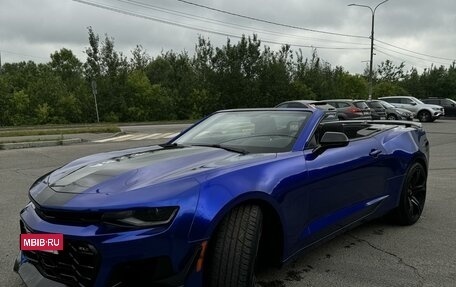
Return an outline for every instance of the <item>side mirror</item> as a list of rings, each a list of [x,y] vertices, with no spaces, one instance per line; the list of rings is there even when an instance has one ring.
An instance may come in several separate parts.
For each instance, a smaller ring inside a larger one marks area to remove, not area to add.
[[[342,147],[346,146],[349,144],[349,140],[345,133],[337,132],[325,132],[322,137],[319,144],[313,151],[315,153],[320,154],[327,149],[331,148]]]
[[[414,102],[411,102],[410,105],[415,106],[418,104]]]

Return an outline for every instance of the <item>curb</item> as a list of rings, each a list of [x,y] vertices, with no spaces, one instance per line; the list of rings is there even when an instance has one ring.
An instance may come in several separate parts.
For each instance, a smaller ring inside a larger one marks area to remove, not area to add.
[[[55,146],[72,144],[79,143],[83,142],[83,139],[79,138],[73,138],[71,139],[56,140],[42,141],[28,142],[6,143],[1,143],[0,146],[0,150],[20,149],[24,148],[41,147]]]

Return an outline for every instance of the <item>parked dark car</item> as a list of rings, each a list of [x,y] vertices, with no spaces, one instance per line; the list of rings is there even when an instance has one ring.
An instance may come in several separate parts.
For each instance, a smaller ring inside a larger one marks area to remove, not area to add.
[[[414,116],[416,115],[412,112],[408,110],[400,108],[398,108],[387,102],[382,100],[375,100],[379,103],[385,108],[386,114],[386,119],[389,120],[402,120],[413,121]]]
[[[322,103],[326,103],[336,108],[338,113],[337,114],[339,120],[350,120],[354,119],[359,120],[372,120],[371,110],[370,109],[364,100],[337,99],[333,100],[329,100],[319,101]]]
[[[274,108],[300,108],[319,109],[325,111],[327,115],[326,116],[324,120],[325,121],[327,121],[338,120],[337,111],[335,107],[326,103],[310,100],[294,100],[292,101],[287,101],[279,104]]]
[[[378,101],[374,100],[369,100],[371,101],[366,101],[366,103],[371,110],[372,119],[375,120],[382,120],[386,119],[386,109]]]
[[[421,101],[427,104],[431,104],[438,105],[443,107],[445,112],[445,116],[452,117],[456,117],[456,101],[452,99],[446,98],[429,98],[425,99],[421,99]]]

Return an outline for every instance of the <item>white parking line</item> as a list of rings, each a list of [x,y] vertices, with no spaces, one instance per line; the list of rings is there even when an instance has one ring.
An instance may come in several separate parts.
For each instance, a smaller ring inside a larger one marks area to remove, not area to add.
[[[149,139],[155,136],[161,135],[161,133],[156,133],[152,134],[146,134],[148,135],[141,134],[141,136],[131,139],[132,140],[140,140]]]
[[[173,138],[179,134],[179,131],[178,133],[174,133],[170,135],[163,137],[167,139]]]
[[[96,142],[100,143],[112,141],[116,139],[121,139],[130,137],[132,135],[122,135],[124,136],[113,137],[115,138],[110,138],[99,140],[93,141]]]
[[[112,139],[113,142],[117,142],[122,141],[132,140],[137,137],[144,136],[144,134],[127,134],[129,135],[122,136],[115,138]]]
[[[135,140],[133,141],[152,139],[161,139],[161,138],[165,139],[169,139],[174,137],[180,133],[154,133],[150,134],[140,133],[135,133],[131,134],[128,134],[116,137],[99,140],[93,141],[97,143],[113,142],[117,142]]]

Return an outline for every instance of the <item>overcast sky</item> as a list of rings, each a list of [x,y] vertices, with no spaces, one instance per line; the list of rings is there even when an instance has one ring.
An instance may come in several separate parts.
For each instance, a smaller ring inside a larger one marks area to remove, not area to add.
[[[187,51],[192,55],[199,34],[210,39],[213,44],[222,46],[228,37],[220,34],[237,35],[257,33],[260,39],[271,42],[292,44],[292,50],[302,49],[304,56],[311,56],[311,49],[304,46],[316,46],[320,57],[334,66],[340,65],[352,73],[362,73],[369,58],[370,39],[366,38],[347,37],[307,31],[300,29],[287,28],[240,18],[180,2],[176,0],[83,0],[137,15],[144,16],[148,19],[122,14],[70,0],[0,0],[0,49],[3,63],[30,60],[37,62],[47,62],[51,53],[64,47],[72,50],[81,60],[85,61],[84,49],[88,46],[87,27],[92,26],[95,32],[103,37],[105,33],[114,38],[116,49],[131,57],[131,50],[140,43],[152,57],[164,50]],[[404,61],[409,66],[415,66],[420,70],[431,65],[449,64],[456,56],[456,0],[390,0],[378,7],[375,17],[375,39],[388,43],[376,43],[375,65],[388,58],[397,63]],[[231,0],[188,0],[192,2],[235,13],[293,26],[348,35],[370,36],[371,24],[371,12],[366,8],[346,6],[351,3],[374,6],[382,1],[371,0]],[[198,29],[194,30],[150,20],[150,17]],[[280,45],[263,43],[277,50]],[[406,49],[401,50],[387,44]]]

